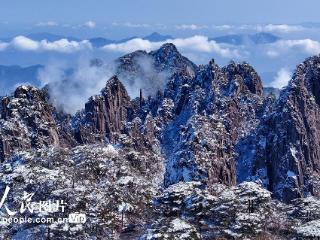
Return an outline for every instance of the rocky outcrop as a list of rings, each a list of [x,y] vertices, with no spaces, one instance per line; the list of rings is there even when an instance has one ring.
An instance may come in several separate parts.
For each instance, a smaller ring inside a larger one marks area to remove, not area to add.
[[[143,65],[146,61],[143,60],[150,60],[147,62],[150,62],[152,67],[154,67],[158,73],[165,71],[167,71],[169,75],[173,75],[175,73],[182,75],[194,76],[197,68],[195,64],[185,57],[181,55],[175,46],[171,43],[167,43],[163,45],[157,50],[149,52],[139,50],[121,57],[116,61],[117,67],[117,74],[121,76],[125,75],[129,75],[141,78],[145,76],[147,72]]]
[[[265,179],[266,185],[277,197],[287,201],[310,194],[319,196],[320,178],[319,172],[320,168],[320,99],[319,95],[320,91],[320,84],[319,80],[320,74],[319,68],[320,64],[320,57],[316,56],[308,59],[303,63],[298,66],[294,75],[287,88],[281,92],[280,98],[273,112],[263,120],[260,126],[260,131],[258,135],[258,140],[260,143],[257,147],[255,167],[255,172],[260,178]]]
[[[259,76],[255,70],[254,71],[253,67],[246,63],[238,64],[234,63],[236,62],[231,62],[228,66],[224,67],[222,71],[224,72],[228,81],[228,82],[233,85],[228,85],[228,87],[233,89],[237,95],[241,92],[243,92],[241,93],[248,91],[259,96],[263,96],[263,89],[262,82]],[[234,81],[229,81],[232,80]]]
[[[105,141],[106,139],[111,142],[116,142],[116,135],[122,132],[127,121],[131,105],[129,96],[125,88],[116,75],[107,82],[107,83],[105,88],[101,90],[101,95],[98,95],[91,97],[85,106],[84,114],[84,118],[76,131],[76,138],[81,143],[87,143],[99,141]]]
[[[257,126],[263,106],[262,85],[261,80],[252,67],[245,63],[241,64],[232,63],[226,67],[221,69],[212,59],[208,65],[199,67],[194,79],[185,84],[179,85],[174,96],[173,100],[175,107],[175,117],[164,130],[164,149],[168,157],[167,170],[165,180],[165,186],[182,181],[201,181],[205,182],[209,185],[216,183],[222,183],[228,185],[232,185],[236,184],[236,159],[237,153],[236,146],[240,140]],[[167,91],[172,89],[170,88],[165,90],[165,96]]]
[[[56,122],[53,115],[54,109],[48,102],[46,92],[29,86],[23,86],[17,88],[12,97],[6,97],[2,99],[1,104],[0,133],[0,158],[2,161],[8,157],[16,151],[34,148],[41,148],[47,146],[58,146],[60,142]]]

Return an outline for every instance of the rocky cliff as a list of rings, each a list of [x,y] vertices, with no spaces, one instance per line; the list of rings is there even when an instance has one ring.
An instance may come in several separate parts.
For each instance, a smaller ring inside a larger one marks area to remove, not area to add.
[[[39,148],[51,146],[56,146],[60,145],[58,128],[53,113],[53,108],[47,101],[47,92],[28,86],[23,86],[17,88],[13,96],[1,98],[0,139],[0,158],[4,159],[11,156],[15,151],[33,148]]]
[[[294,75],[287,88],[282,91],[280,97],[274,109],[269,115],[265,116],[259,127],[259,133],[257,137],[260,143],[257,147],[257,153],[255,159],[255,165],[254,169],[255,173],[264,173],[264,177],[258,174],[258,176],[266,179],[266,185],[277,197],[288,201],[295,198],[307,196],[308,194],[319,195],[319,179],[320,153],[319,142],[320,138],[319,105],[320,101],[319,96],[320,91],[319,84],[320,70],[319,72],[320,60],[319,55],[308,59],[298,66]]]
[[[131,106],[130,99],[125,88],[118,78],[114,75],[107,83],[105,88],[101,90],[101,95],[92,96],[86,104],[84,111],[84,116],[76,131],[77,140],[81,143],[93,143],[99,141],[103,141],[107,140],[111,142],[116,142],[116,138],[115,134],[122,132],[127,121]]]

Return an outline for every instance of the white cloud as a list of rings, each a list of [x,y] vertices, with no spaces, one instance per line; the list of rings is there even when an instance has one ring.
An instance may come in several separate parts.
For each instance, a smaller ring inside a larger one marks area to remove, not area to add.
[[[84,56],[79,61],[71,64],[63,61],[56,62],[58,61],[51,62],[46,65],[44,69],[40,69],[38,73],[38,78],[43,86],[50,83],[50,93],[53,98],[53,104],[58,108],[60,108],[69,113],[74,114],[78,110],[82,109],[90,96],[98,93],[105,85],[107,81],[113,74],[112,66],[105,66],[102,68],[90,66],[90,60]],[[72,67],[74,71],[70,74],[66,74],[67,70]]]
[[[279,52],[278,52],[274,50],[270,49],[268,50],[267,50],[266,54],[270,57],[274,58],[279,56]]]
[[[208,28],[208,26],[204,25],[188,24],[190,25],[186,24],[181,24],[183,25],[176,25],[175,28],[181,30],[197,30],[201,29]]]
[[[320,52],[320,42],[314,40],[308,39],[302,39],[298,40],[280,40],[276,42],[269,45],[269,49],[267,51],[267,55],[271,57],[277,57],[280,55],[286,54],[289,50],[294,50],[300,52],[302,52],[306,54],[311,55],[319,54]]]
[[[237,49],[232,49],[221,44],[219,44],[214,41],[209,41],[207,37],[197,35],[189,38],[180,38],[168,40],[161,42],[152,42],[138,38],[130,40],[126,42],[117,44],[109,44],[104,46],[103,49],[107,50],[112,51],[127,53],[138,50],[143,50],[150,51],[159,48],[162,44],[167,43],[172,43],[181,50],[190,51],[210,53],[214,53],[218,54],[223,57],[230,58],[234,57],[238,57],[241,55]]]
[[[242,25],[238,28],[241,30],[252,30],[260,32],[270,32],[285,33],[296,32],[305,30],[306,29],[302,26],[298,25],[278,24],[269,24],[263,25],[257,24],[259,25]]]
[[[213,25],[212,28],[216,30],[223,31],[230,30],[234,28],[234,26],[230,25]]]
[[[150,24],[142,23],[138,23],[124,22],[126,23],[113,22],[112,25],[115,26],[119,26],[131,28],[147,28],[152,26]],[[156,24],[156,26],[162,26],[160,27],[166,26],[161,24]]]
[[[123,43],[115,44],[109,44],[104,46],[103,49],[113,51],[126,53],[138,50],[143,50],[150,51],[158,47],[160,47],[162,43],[160,42],[150,42],[149,40],[145,40],[140,38],[136,38]]]
[[[0,40],[0,51],[2,51],[6,49],[9,45],[8,43],[2,42]]]
[[[10,46],[11,46],[19,50],[23,50],[27,51],[38,50],[40,46],[39,42],[35,41],[23,36],[17,36],[11,41]]]
[[[45,67],[40,69],[38,73],[38,78],[42,86],[49,84],[49,90],[55,107],[62,109],[68,113],[73,114],[82,109],[90,97],[98,94],[105,85],[109,78],[116,73],[116,67],[113,62],[104,62],[103,67],[93,66],[90,64],[92,57],[83,55],[79,60],[74,62],[51,60]],[[143,89],[144,95],[148,96],[156,94],[158,90],[163,89],[168,80],[168,71],[157,71],[153,65],[154,61],[150,56],[142,56],[134,59],[142,74],[140,77],[125,73],[122,73],[119,77],[126,88],[130,97],[133,98],[139,96],[139,89]],[[67,70],[74,69],[71,73]]]
[[[276,32],[285,32],[283,33],[295,32],[304,30],[304,27],[303,27],[299,25],[295,25],[279,24],[277,25],[273,24],[269,24],[265,26],[261,29],[261,31]]]
[[[43,40],[40,42],[41,48],[41,49],[51,51],[63,52],[68,53],[92,48],[91,44],[88,40],[84,40],[79,42],[75,41],[70,41],[66,39],[63,39],[52,42],[48,42],[47,40]]]
[[[224,57],[230,58],[235,57],[239,57],[240,55],[238,51],[239,50],[229,48],[217,43],[214,41],[209,41],[207,37],[201,36],[196,36],[192,37],[183,39],[178,39],[168,40],[177,46],[179,48],[183,49],[209,53],[211,52],[216,53]]]
[[[91,49],[92,47],[89,41],[86,40],[78,42],[76,41],[70,41],[66,39],[61,39],[56,41],[50,42],[46,40],[36,41],[35,41],[24,36],[16,36],[10,43],[6,43],[0,42],[0,51],[3,51],[9,48],[12,48],[17,50],[26,51],[54,51],[58,52],[69,53],[73,52],[87,49]]]
[[[58,26],[58,23],[54,21],[50,21],[46,22],[41,22],[36,24],[36,26],[43,27],[48,26],[49,27]]]
[[[282,88],[286,86],[291,79],[292,73],[286,68],[281,68],[278,72],[275,78],[270,84],[270,86],[278,88]]]
[[[150,25],[148,24],[136,24],[128,22],[124,24],[124,26],[134,28],[143,28],[150,27]]]
[[[83,25],[89,28],[95,28],[96,26],[96,22],[95,22],[91,20],[89,21],[88,21]]]

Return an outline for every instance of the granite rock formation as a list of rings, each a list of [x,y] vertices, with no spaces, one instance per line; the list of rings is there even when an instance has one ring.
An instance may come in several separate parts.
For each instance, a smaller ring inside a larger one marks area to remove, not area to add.
[[[31,148],[39,148],[51,146],[57,146],[60,144],[58,127],[53,114],[54,108],[47,102],[47,92],[28,86],[22,86],[17,88],[12,97],[5,97],[1,99],[0,117],[0,158],[4,159],[11,156],[15,151],[24,150]]]
[[[82,110],[72,116],[57,110],[50,99],[50,89],[39,89],[29,86],[18,87],[13,96],[1,98],[0,114],[0,128],[1,190],[8,184],[22,191],[29,178],[34,178],[36,172],[42,179],[27,184],[28,189],[36,192],[35,196],[39,199],[49,193],[72,202],[71,210],[91,211],[90,221],[78,231],[69,231],[69,238],[88,239],[93,236],[110,239],[159,239],[209,239],[223,237],[229,239],[268,238],[291,239],[296,236],[313,237],[315,232],[310,230],[318,226],[319,216],[318,211],[320,191],[320,107],[320,56],[312,57],[300,64],[288,86],[282,90],[278,98],[272,94],[264,95],[262,82],[256,71],[247,63],[231,63],[221,68],[212,59],[208,64],[198,66],[180,54],[173,44],[166,44],[153,52],[137,51],[119,58],[116,62],[117,66],[116,75],[109,80],[99,94],[91,97]],[[41,235],[43,225],[26,226],[16,229],[5,229],[6,236],[11,237],[17,234],[28,234],[33,237]],[[93,200],[96,195],[105,199],[95,203],[98,208],[91,208],[83,202],[77,202],[81,194],[88,200]],[[146,81],[136,91],[140,97],[130,97],[128,92],[136,82]],[[59,236],[64,229],[53,225],[52,237]],[[95,67],[104,67],[103,62],[96,59],[93,63]],[[57,176],[63,176],[66,180],[61,182]],[[45,184],[41,187],[40,180]]]
[[[255,173],[265,173],[263,177],[267,180],[265,185],[279,198],[288,201],[295,198],[307,196],[309,194],[319,196],[320,178],[319,172],[320,168],[320,125],[319,118],[320,110],[319,106],[320,100],[319,96],[320,90],[319,80],[320,74],[319,68],[320,64],[320,60],[319,55],[308,59],[298,66],[294,75],[287,88],[282,91],[279,99],[275,106],[273,111],[263,119],[259,128],[258,140],[261,144],[257,145],[257,150],[255,166]]]

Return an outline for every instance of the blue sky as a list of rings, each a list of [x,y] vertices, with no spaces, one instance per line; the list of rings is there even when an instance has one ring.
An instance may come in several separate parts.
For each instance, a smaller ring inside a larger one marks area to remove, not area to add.
[[[1,21],[6,21],[14,23],[31,23],[41,21],[50,21],[78,23],[91,19],[100,23],[106,23],[116,21],[133,21],[137,23],[161,23],[165,24],[188,23],[255,23],[276,22],[297,23],[307,21],[319,21],[319,13],[314,9],[319,9],[320,3],[316,0],[307,0],[303,1],[293,0],[270,0],[266,1],[250,0],[225,0],[221,1],[209,0],[163,0],[159,1],[147,0],[120,0],[114,1],[98,0],[10,0],[1,0],[0,17]]]
[[[9,37],[20,34],[24,35],[36,32],[46,32],[83,38],[98,36],[117,39],[133,36],[142,36],[154,31],[170,34],[175,36],[184,37],[196,34],[215,36],[222,35],[219,31],[206,28],[193,29],[192,33],[186,30],[176,29],[178,25],[184,26],[197,25],[195,26],[258,24],[299,24],[307,22],[320,22],[318,11],[320,4],[319,0],[306,0],[302,2],[298,0],[270,0],[266,1],[252,0],[160,0],[119,0],[115,1],[99,0],[2,0],[0,10],[0,37]],[[91,28],[85,27],[90,20],[95,26]]]
[[[199,25],[208,24],[230,24],[277,23],[296,24],[306,22],[320,22],[318,11],[314,11],[320,7],[319,1],[315,0],[307,0],[302,2],[297,0],[270,0],[266,1],[250,0],[225,0],[221,1],[209,0],[163,0],[159,1],[151,0],[119,0],[115,1],[99,0],[5,0],[1,1],[0,16],[0,35],[6,35],[40,30],[33,27],[38,24],[50,22],[64,25],[65,29],[48,29],[48,31],[85,36],[101,35],[119,38],[135,33],[140,34],[145,34],[148,29],[137,26],[157,25],[160,31],[160,25],[171,26],[179,24],[195,24]],[[115,23],[136,26],[133,32],[130,28],[125,30],[118,25],[116,29],[112,29],[112,33],[108,33],[108,26]],[[95,22],[97,27],[93,29],[77,30],[76,27],[89,21]],[[74,28],[68,30],[68,25]]]

